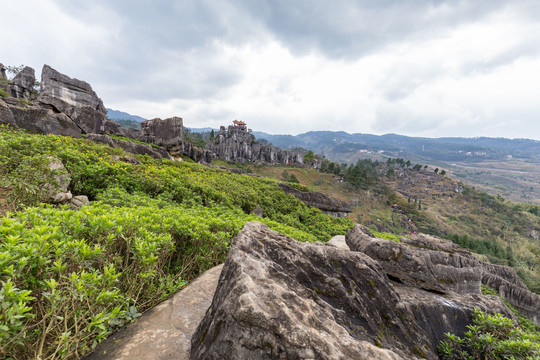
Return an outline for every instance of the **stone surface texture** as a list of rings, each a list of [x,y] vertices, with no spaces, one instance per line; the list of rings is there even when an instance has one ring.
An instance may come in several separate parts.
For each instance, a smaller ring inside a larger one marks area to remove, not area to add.
[[[184,289],[146,313],[134,323],[130,324],[124,329],[110,337],[96,348],[95,352],[86,358],[89,360],[185,360],[189,358],[192,335],[203,317],[211,303],[223,264],[205,272]]]
[[[108,145],[115,148],[121,148],[131,153],[143,155],[146,154],[158,159],[166,158],[171,160],[173,159],[169,153],[163,148],[155,148],[148,144],[142,144],[130,141],[125,140],[121,140],[102,134],[88,134],[84,137],[90,140]]]
[[[212,158],[216,158],[228,161],[261,163],[272,164],[276,163],[283,164],[303,164],[303,151],[296,151],[284,150],[269,144],[264,144],[257,142],[255,138],[245,126],[229,126],[226,130],[224,126],[217,134],[214,140],[207,144],[206,149],[211,152]]]
[[[141,135],[140,140],[146,142],[169,148],[182,144],[183,140],[183,120],[179,117],[173,117],[161,120],[163,119],[158,118],[147,120],[141,123]]]
[[[17,73],[10,83],[10,87],[11,95],[16,98],[29,100],[33,97],[34,93],[35,77],[35,70],[30,67],[26,66],[18,73]]]
[[[352,211],[350,206],[346,203],[321,193],[313,191],[302,191],[283,183],[279,183],[280,188],[285,192],[294,196],[309,206],[315,207],[327,214],[339,217],[345,217]]]
[[[527,287],[522,283],[514,269],[507,266],[489,264],[478,259],[475,255],[451,242],[427,235],[421,234],[414,236],[410,239],[402,238],[403,244],[373,237],[369,229],[357,224],[346,236],[346,241],[351,250],[365,253],[381,265],[389,277],[406,285],[446,294],[453,292],[461,294],[480,294],[482,283],[494,289],[506,300],[532,321],[539,325],[540,315],[540,296],[529,291]]]
[[[251,222],[246,224],[233,243],[227,259],[211,306],[192,338],[191,359],[415,359],[420,358],[437,359],[435,347],[447,332],[462,334],[470,320],[472,309],[476,307],[488,311],[498,311],[512,316],[498,297],[474,294],[462,295],[452,292],[446,295],[391,282],[382,266],[365,254],[322,244],[300,243],[276,232],[257,222]]]

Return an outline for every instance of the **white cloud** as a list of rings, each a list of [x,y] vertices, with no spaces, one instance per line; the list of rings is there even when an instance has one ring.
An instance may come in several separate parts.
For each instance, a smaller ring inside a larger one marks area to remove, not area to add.
[[[219,126],[236,118],[246,121],[253,129],[275,133],[298,133],[313,130],[344,130],[349,132],[394,133],[429,136],[475,136],[479,135],[540,138],[537,121],[540,105],[536,98],[540,88],[540,24],[537,19],[539,8],[529,1],[451,1],[442,2],[406,1],[396,4],[341,0],[330,4],[320,1],[262,1],[255,3],[240,0],[130,1],[32,0],[17,2],[9,0],[3,28],[17,30],[0,33],[3,52],[1,60],[6,65],[29,64],[39,70],[44,62],[66,74],[89,82],[104,101],[106,106],[150,118],[180,116],[192,127]]]

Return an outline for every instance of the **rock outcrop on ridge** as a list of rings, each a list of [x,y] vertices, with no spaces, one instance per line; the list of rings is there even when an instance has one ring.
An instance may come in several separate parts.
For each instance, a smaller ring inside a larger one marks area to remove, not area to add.
[[[210,151],[213,158],[244,163],[245,162],[279,164],[296,164],[301,165],[304,163],[303,158],[303,151],[297,150],[284,150],[269,144],[263,144],[257,141],[248,128],[244,125],[232,125],[225,128],[223,125],[212,141],[206,145],[206,150]]]
[[[280,188],[285,192],[294,196],[309,206],[315,207],[321,210],[323,213],[337,217],[345,217],[352,211],[351,207],[346,203],[342,201],[318,192],[312,191],[302,191],[283,183],[279,183]]]
[[[499,312],[509,317],[513,317],[500,298],[473,293],[456,293],[449,288],[444,292],[421,288],[415,281],[405,282],[387,274],[385,266],[363,252],[346,250],[331,245],[302,243],[280,234],[257,222],[251,222],[246,224],[233,243],[222,272],[212,304],[192,338],[191,359],[395,359],[437,358],[436,347],[446,332],[462,335],[469,323],[474,308],[489,312]],[[466,273],[461,279],[457,275],[455,281],[468,281],[470,275]],[[454,284],[453,288],[464,289],[468,287]],[[354,237],[358,229],[346,235]],[[378,242],[373,242],[372,247],[379,248]]]

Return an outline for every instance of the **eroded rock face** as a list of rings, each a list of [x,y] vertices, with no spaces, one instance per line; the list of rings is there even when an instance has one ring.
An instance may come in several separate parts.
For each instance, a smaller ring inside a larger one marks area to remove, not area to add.
[[[486,285],[496,290],[504,298],[532,321],[539,325],[540,307],[540,296],[529,291],[519,278],[513,268],[485,263],[468,251],[459,247],[451,242],[427,235],[420,234],[409,239],[402,238],[403,244],[373,237],[368,229],[361,225],[357,225],[346,235],[346,241],[352,251],[358,251],[368,255],[382,266],[389,277],[406,285],[446,294],[454,292],[461,294],[481,294],[481,283]]]
[[[47,107],[57,112],[64,113],[85,133],[104,133],[108,122],[111,122],[106,119],[106,110],[102,101],[92,89],[88,83],[80,80],[71,78],[59,72],[45,64],[42,71],[41,90],[37,100],[42,107]],[[114,127],[113,123],[108,125]]]
[[[173,159],[169,153],[163,148],[155,148],[150,145],[142,144],[137,143],[129,141],[116,139],[106,135],[100,134],[87,134],[85,138],[93,141],[109,145],[109,146],[117,148],[121,148],[131,153],[136,154],[144,155],[145,154],[149,155],[157,159],[165,158],[171,160]]]
[[[0,98],[0,125],[9,125],[13,127],[17,128],[12,112],[9,106]]]
[[[34,96],[35,72],[33,68],[26,66],[16,75],[11,82],[10,88],[12,96],[16,98],[25,99],[29,100]]]
[[[48,65],[44,65],[42,70],[40,98],[44,100],[45,96],[50,96],[55,99],[62,101],[64,103],[56,103],[59,110],[66,113],[70,112],[71,108],[76,107],[83,107],[87,106],[101,113],[106,114],[106,110],[101,100],[93,90],[91,86],[87,82],[72,78],[57,71]]]
[[[212,153],[212,157],[228,161],[242,162],[292,164],[303,164],[303,153],[300,151],[294,151],[284,150],[268,144],[260,144],[246,127],[229,126],[226,130],[224,126],[219,132],[214,140],[207,144],[206,149]]]
[[[81,138],[81,130],[68,116],[63,113],[57,113],[49,109],[36,106],[15,106],[10,109],[15,127],[21,128],[31,133],[46,134],[53,134],[73,137],[77,138]]]
[[[163,119],[158,118],[147,120],[141,123],[141,135],[140,140],[146,142],[169,148],[182,144],[183,140],[183,120],[179,117],[174,117],[161,120]]]
[[[352,211],[350,206],[346,203],[321,193],[313,191],[301,191],[288,185],[283,183],[279,183],[280,188],[285,192],[294,196],[309,206],[315,207],[323,211],[324,213],[338,217],[345,217]]]
[[[446,296],[398,284],[392,285],[383,268],[375,260],[364,254],[322,244],[300,243],[276,232],[257,222],[249,222],[236,237],[224,266],[212,304],[192,338],[191,359],[396,359],[437,358],[435,346],[446,332],[461,334],[470,320],[471,311],[474,306],[490,311],[508,312],[499,298],[476,295],[461,296],[454,293]],[[435,317],[429,327],[424,323]]]

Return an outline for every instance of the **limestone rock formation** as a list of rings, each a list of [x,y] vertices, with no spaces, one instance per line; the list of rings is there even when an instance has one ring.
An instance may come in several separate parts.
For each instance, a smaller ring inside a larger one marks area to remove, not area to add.
[[[53,110],[37,106],[28,106],[24,104],[17,104],[19,105],[10,107],[10,111],[13,119],[11,125],[16,128],[20,128],[32,133],[45,134],[53,134],[73,137],[77,138],[81,138],[81,130],[66,114],[54,112]],[[0,108],[2,107],[0,103]]]
[[[352,211],[350,206],[346,203],[321,193],[313,191],[302,191],[283,183],[279,183],[280,188],[285,192],[294,196],[309,206],[315,207],[321,210],[326,214],[338,217],[345,217]]]
[[[245,126],[240,126],[234,125],[227,128],[222,126],[215,138],[205,148],[211,152],[213,158],[217,158],[228,161],[242,162],[292,164],[303,164],[303,151],[294,151],[284,150],[268,144],[264,144],[257,142],[255,138]]]
[[[179,117],[171,117],[163,120],[159,118],[152,119],[142,122],[141,127],[141,135],[140,140],[146,142],[169,148],[182,144],[183,140],[183,120]]]
[[[62,103],[58,103],[58,110],[67,113],[71,112],[73,107],[83,107],[88,106],[101,113],[106,114],[106,110],[101,100],[93,90],[91,86],[87,82],[72,78],[60,73],[48,65],[44,65],[42,71],[41,80],[40,101],[50,96],[54,99],[62,101]]]
[[[512,305],[536,324],[540,324],[540,296],[529,291],[519,278],[513,268],[485,263],[468,251],[450,242],[428,235],[420,234],[409,239],[403,238],[403,244],[373,237],[368,229],[361,225],[357,225],[346,235],[346,241],[352,251],[358,251],[366,254],[379,263],[389,277],[405,285],[445,294],[455,292],[461,294],[480,294],[482,283],[494,289]]]
[[[45,185],[45,189],[47,190],[48,202],[54,204],[67,204],[71,209],[80,210],[84,205],[89,204],[89,198],[85,195],[81,195],[73,196],[69,189],[70,181],[71,181],[69,173],[60,160],[52,156],[48,156],[46,166],[53,176],[53,178],[51,182]]]
[[[7,80],[7,76],[6,71],[7,69],[5,67],[1,62],[0,64],[0,80]]]
[[[488,312],[496,311],[512,316],[500,299],[494,296],[448,294],[444,295],[390,281],[382,266],[365,254],[322,244],[301,243],[278,233],[257,222],[250,222],[236,237],[224,266],[212,304],[192,338],[191,359],[416,359],[420,358],[437,359],[436,346],[446,332],[462,334],[475,307]]]
[[[106,128],[112,128],[119,132],[120,127],[112,122],[106,119],[106,110],[102,101],[92,89],[88,83],[80,80],[71,78],[59,72],[47,65],[44,65],[42,71],[41,89],[37,101],[42,107],[49,108],[57,112],[66,114],[81,130],[84,133],[102,133],[106,132]]]
[[[121,148],[125,150],[130,153],[143,155],[146,154],[151,156],[157,159],[165,158],[171,160],[173,159],[169,153],[163,148],[155,148],[148,144],[142,144],[130,141],[116,139],[107,135],[99,134],[88,134],[84,137],[90,140],[108,145],[115,148]]]
[[[13,116],[12,112],[9,106],[0,97],[0,125],[10,125],[14,127],[18,127],[15,124],[15,120]]]
[[[177,146],[170,149],[171,153],[176,154],[182,154],[197,162],[210,164],[213,158],[211,152],[207,150],[196,147],[192,143],[184,141],[181,146]]]
[[[53,173],[54,177],[54,184],[48,184],[46,188],[49,188],[49,198],[50,202],[57,204],[69,202],[72,198],[72,194],[68,189],[70,182],[70,178],[69,174],[61,161],[53,157],[48,157],[49,162],[47,165],[49,170]]]
[[[11,95],[16,98],[24,99],[29,100],[33,97],[34,92],[35,78],[35,72],[33,68],[26,66],[16,75],[11,82],[10,87]]]

